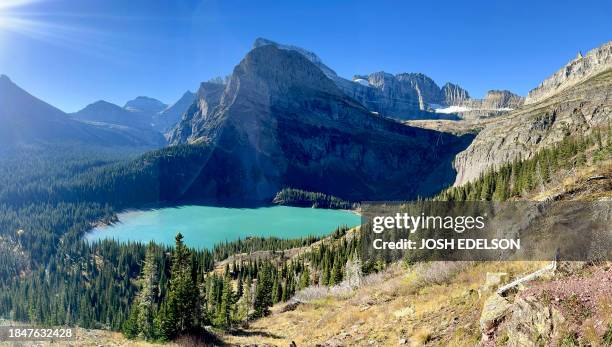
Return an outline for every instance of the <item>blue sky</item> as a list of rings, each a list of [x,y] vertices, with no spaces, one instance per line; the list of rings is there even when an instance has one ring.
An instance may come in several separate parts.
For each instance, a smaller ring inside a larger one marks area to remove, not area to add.
[[[586,51],[612,39],[612,1],[606,1],[357,1],[286,1],[105,0],[0,0],[0,71],[31,93],[66,111],[75,111],[96,100],[103,99],[122,105],[129,99],[139,95],[155,97],[167,103],[174,102],[186,89],[195,90],[200,82],[216,76],[229,74],[251,47],[255,38],[262,37],[303,47],[317,53],[326,64],[345,77],[383,70],[393,73],[422,72],[430,76],[440,85],[448,81],[460,84],[474,96],[481,97],[488,89],[509,89],[523,95],[575,56],[578,50]]]

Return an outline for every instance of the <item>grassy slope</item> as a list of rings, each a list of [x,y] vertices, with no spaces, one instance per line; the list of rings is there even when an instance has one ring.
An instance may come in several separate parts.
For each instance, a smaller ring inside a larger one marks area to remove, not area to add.
[[[347,295],[323,297],[300,305],[293,311],[282,312],[282,305],[275,307],[272,315],[254,322],[241,336],[231,335],[222,336],[228,343],[239,344],[257,343],[285,346],[294,341],[300,346],[323,345],[396,345],[401,342],[416,345],[428,344],[435,345],[474,345],[480,338],[478,322],[486,291],[482,287],[487,272],[507,271],[513,278],[542,266],[539,262],[486,263],[459,264],[442,262],[406,269],[399,264],[388,269],[380,282],[365,286]]]
[[[347,294],[326,296],[298,305],[295,310],[283,312],[285,304],[280,304],[275,307],[271,316],[256,321],[239,334],[224,334],[223,339],[231,344],[263,343],[284,346],[294,341],[299,345],[394,345],[401,343],[417,346],[424,345],[440,346],[455,345],[475,345],[481,338],[479,321],[484,301],[494,288],[484,289],[485,280],[487,272],[507,272],[509,281],[546,266],[545,262],[492,262],[467,264],[463,267],[440,262],[408,269],[398,264],[386,271],[385,277]],[[557,173],[556,180],[535,190],[528,200],[542,200],[552,196],[562,200],[587,200],[612,199],[612,159],[591,164],[587,166]],[[568,279],[562,273],[543,282],[537,281],[527,285],[537,291],[545,282],[562,283]],[[586,280],[596,271],[591,268],[578,273]],[[605,267],[597,267],[598,271],[612,271]],[[600,322],[600,326],[606,326],[607,322]],[[606,177],[602,179],[591,179],[600,176]]]

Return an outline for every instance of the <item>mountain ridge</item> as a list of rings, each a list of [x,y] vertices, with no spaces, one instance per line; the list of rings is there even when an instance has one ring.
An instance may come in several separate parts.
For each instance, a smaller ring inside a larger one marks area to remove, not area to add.
[[[587,79],[607,70],[612,68],[612,40],[602,45],[591,50],[585,55],[578,53],[577,57],[569,62],[563,67],[546,79],[537,87],[531,90],[526,97],[525,104],[528,105],[536,103],[554,95]]]
[[[457,171],[456,186],[472,181],[488,169],[497,167],[502,164],[520,158],[528,158],[540,149],[560,141],[564,138],[575,133],[587,133],[598,127],[606,126],[612,119],[612,95],[608,92],[612,87],[612,68],[572,86],[541,101],[527,105],[504,116],[495,119],[482,130],[466,150],[458,154],[454,164]]]
[[[495,103],[499,107],[492,108],[493,103],[488,100],[486,95],[484,99],[471,99],[468,92],[457,85],[447,82],[443,87],[439,87],[429,76],[419,72],[408,72],[393,74],[382,71],[376,72],[366,75],[356,75],[350,80],[338,76],[336,72],[325,64],[315,53],[299,47],[291,45],[281,44],[268,39],[258,38],[252,46],[256,48],[267,45],[273,45],[280,49],[297,51],[312,62],[346,94],[363,104],[370,111],[388,117],[402,120],[425,119],[450,119],[463,118],[470,119],[495,116],[506,113],[510,110],[522,105],[523,98],[513,93],[511,98],[509,103]]]
[[[283,188],[289,186],[294,188],[327,193],[351,200],[374,198],[407,198],[431,194],[455,175],[449,165],[454,152],[467,145],[468,137],[460,137],[409,127],[392,120],[374,115],[358,102],[348,96],[311,61],[298,52],[278,48],[272,45],[264,45],[251,50],[235,69],[227,86],[218,86],[212,99],[194,104],[184,116],[170,138],[173,145],[184,143],[206,143],[213,147],[211,156],[197,181],[205,185],[197,191],[214,196],[260,200],[270,200]],[[402,159],[422,164],[402,166]],[[410,181],[405,177],[421,176],[419,182]]]
[[[155,147],[160,145],[159,139],[140,132],[130,132],[125,129],[81,122],[70,117],[65,113],[57,108],[35,97],[14,83],[5,75],[1,75],[0,80],[0,141],[7,146],[20,146],[43,145],[50,143],[70,143],[92,145],[117,146],[144,146]]]

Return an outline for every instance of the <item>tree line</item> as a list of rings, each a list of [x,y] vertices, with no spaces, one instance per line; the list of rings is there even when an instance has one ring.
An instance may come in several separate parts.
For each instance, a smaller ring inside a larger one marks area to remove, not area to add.
[[[331,195],[318,192],[312,192],[291,188],[285,188],[278,192],[273,200],[273,203],[283,205],[301,207],[326,208],[333,209],[351,209],[357,205],[350,202]]]
[[[128,318],[123,325],[123,332],[127,337],[158,341],[168,341],[185,334],[203,334],[208,326],[226,330],[236,329],[251,320],[263,317],[270,313],[270,307],[277,303],[290,300],[296,292],[312,285],[329,286],[342,283],[347,260],[358,256],[359,238],[348,241],[342,237],[348,228],[337,228],[332,235],[336,242],[324,242],[297,257],[286,258],[281,251],[265,259],[235,257],[226,261],[223,269],[211,269],[201,264],[197,254],[185,246],[183,237],[180,233],[176,236],[174,249],[168,254],[152,243],[148,246],[137,282],[138,291],[133,300]]]
[[[513,198],[520,198],[526,196],[537,188],[551,182],[559,171],[587,165],[588,153],[591,161],[599,161],[609,159],[612,155],[612,130],[610,125],[605,129],[596,128],[591,134],[578,136],[567,136],[560,142],[537,152],[529,158],[517,158],[496,168],[491,168],[482,174],[478,179],[457,187],[448,188],[436,196],[433,200],[446,201],[503,201]]]

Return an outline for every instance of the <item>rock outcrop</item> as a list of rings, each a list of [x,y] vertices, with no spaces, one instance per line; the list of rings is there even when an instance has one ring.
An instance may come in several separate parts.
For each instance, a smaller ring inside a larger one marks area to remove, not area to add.
[[[520,107],[524,104],[524,98],[513,93],[507,90],[491,90],[487,92],[485,98],[481,102],[481,108],[484,109],[494,110],[497,109],[516,109]]]
[[[503,115],[522,106],[524,102],[524,98],[513,93],[507,90],[489,90],[483,99],[465,99],[456,104],[459,108],[458,113],[462,119],[472,119],[485,118]]]
[[[577,57],[544,81],[536,88],[530,91],[524,103],[528,105],[539,102],[602,72],[612,68],[612,41],[601,46],[590,51],[584,56],[579,53]]]
[[[188,110],[171,136],[172,144],[196,143],[207,144],[211,151],[190,188],[185,191],[185,197],[213,197],[219,200],[270,201],[278,191],[285,187],[326,193],[351,201],[367,199],[406,199],[433,194],[454,176],[450,163],[456,153],[467,146],[472,136],[459,137],[433,131],[409,127],[392,120],[374,115],[360,103],[345,94],[313,60],[294,50],[280,48],[273,45],[261,45],[251,51],[234,70],[227,86],[202,85],[197,102]]]

